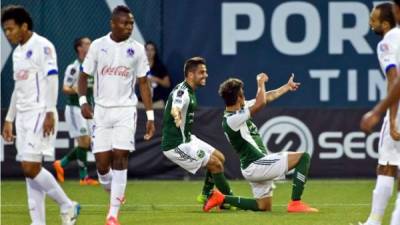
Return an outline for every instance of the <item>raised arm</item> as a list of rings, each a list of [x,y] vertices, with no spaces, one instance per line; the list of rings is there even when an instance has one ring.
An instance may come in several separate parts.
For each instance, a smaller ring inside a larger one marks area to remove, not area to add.
[[[300,83],[294,82],[294,75],[292,74],[287,83],[279,88],[269,91],[265,93],[266,97],[267,103],[269,103],[277,99],[289,91],[296,91],[300,85]]]
[[[267,101],[265,92],[265,84],[268,80],[269,79],[267,75],[265,73],[261,73],[257,75],[257,93],[255,99],[255,101],[253,105],[249,107],[251,117],[252,116],[253,116],[265,106]]]

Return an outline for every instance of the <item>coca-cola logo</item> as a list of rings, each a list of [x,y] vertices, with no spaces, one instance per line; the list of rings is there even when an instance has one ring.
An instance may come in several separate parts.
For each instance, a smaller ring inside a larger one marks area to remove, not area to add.
[[[16,80],[27,80],[29,76],[29,74],[28,70],[21,70],[17,72],[16,73]]]
[[[101,75],[106,76],[104,75],[117,76],[128,77],[129,73],[129,68],[124,66],[111,67],[109,66],[104,66],[101,71]]]

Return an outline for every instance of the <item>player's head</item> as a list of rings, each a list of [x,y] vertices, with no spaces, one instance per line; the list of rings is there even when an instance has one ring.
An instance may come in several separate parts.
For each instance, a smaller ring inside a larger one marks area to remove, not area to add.
[[[393,5],[393,13],[395,17],[397,24],[400,25],[400,0],[393,0],[394,4]]]
[[[133,30],[134,24],[134,18],[132,13],[129,8],[125,6],[120,5],[113,9],[111,20],[111,31],[114,37],[115,37],[122,41],[128,39],[131,35]]]
[[[374,32],[379,35],[382,36],[396,25],[395,20],[393,13],[392,4],[390,3],[384,3],[376,6],[372,11],[370,15],[369,25]]]
[[[152,60],[157,61],[158,59],[158,53],[157,48],[155,43],[151,41],[147,41],[145,45],[146,54],[150,62],[150,60]]]
[[[244,106],[245,99],[243,87],[244,86],[243,82],[239,79],[235,78],[229,78],[222,83],[219,88],[219,94],[223,99],[227,107],[232,106],[233,106],[239,103],[241,105],[239,106]]]
[[[89,37],[79,37],[74,40],[74,49],[78,57],[82,60],[84,59],[87,53],[91,43],[91,41]]]
[[[25,39],[28,34],[32,31],[33,27],[33,22],[31,17],[29,13],[22,6],[14,5],[10,5],[2,8],[1,19],[2,26],[6,36],[9,41],[13,44],[18,44]]]
[[[193,84],[197,87],[198,86],[205,86],[206,84],[206,80],[208,76],[207,70],[206,63],[205,59],[200,57],[194,57],[187,60],[186,61],[184,67],[184,73],[185,79]]]

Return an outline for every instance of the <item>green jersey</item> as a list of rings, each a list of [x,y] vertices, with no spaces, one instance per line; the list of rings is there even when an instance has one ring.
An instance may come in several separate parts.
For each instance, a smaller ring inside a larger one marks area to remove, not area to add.
[[[255,124],[252,122],[249,109],[246,107],[241,110],[235,112],[231,112],[225,111],[223,120],[222,125],[226,136],[236,152],[240,155],[241,168],[243,169],[247,168],[251,163],[265,156],[267,153],[266,149],[259,134],[258,130]]]
[[[184,81],[176,86],[170,94],[168,99],[166,105],[163,118],[162,141],[161,147],[163,151],[171,150],[175,148],[182,143],[186,143],[190,141],[191,132],[194,119],[194,112],[197,106],[197,102],[194,90]],[[182,122],[180,127],[176,127],[173,116],[171,114],[171,109],[174,107],[181,109]]]
[[[81,63],[79,60],[75,60],[72,64],[68,65],[65,73],[64,80],[64,85],[66,86],[73,87],[77,87],[79,78],[79,76],[81,69]],[[93,89],[94,81],[94,77],[90,76],[88,76],[88,83],[87,98],[89,103],[93,106],[94,104]],[[69,105],[74,106],[78,106],[79,108],[79,99],[78,94],[74,94],[70,95],[67,95],[67,100],[66,104]]]

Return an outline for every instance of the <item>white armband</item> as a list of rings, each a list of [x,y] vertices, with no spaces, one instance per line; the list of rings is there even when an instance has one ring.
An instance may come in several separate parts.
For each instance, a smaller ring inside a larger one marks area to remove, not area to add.
[[[147,110],[146,112],[147,120],[155,121],[154,120],[154,111],[152,110]]]
[[[85,96],[80,96],[79,99],[79,105],[82,106],[82,105],[87,103],[87,97]]]

